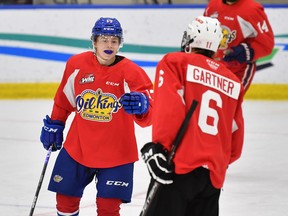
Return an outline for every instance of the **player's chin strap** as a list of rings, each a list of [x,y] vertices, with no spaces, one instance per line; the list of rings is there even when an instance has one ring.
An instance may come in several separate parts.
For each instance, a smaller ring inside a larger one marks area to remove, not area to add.
[[[181,45],[181,52],[190,53],[192,52],[192,47],[189,45],[194,41],[193,37],[191,40],[188,36],[187,33],[187,31],[184,31],[182,38]]]

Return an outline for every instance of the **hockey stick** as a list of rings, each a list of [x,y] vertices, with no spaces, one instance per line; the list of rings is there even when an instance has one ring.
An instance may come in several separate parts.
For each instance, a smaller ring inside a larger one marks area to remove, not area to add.
[[[51,145],[47,152],[46,158],[44,164],[41,175],[39,181],[37,188],[32,204],[31,209],[29,215],[29,216],[33,216],[34,211],[38,197],[43,181],[45,174],[46,170],[50,157],[52,150],[52,145]]]
[[[178,148],[183,137],[185,133],[188,126],[190,120],[198,104],[198,101],[194,100],[193,100],[191,105],[186,116],[181,125],[177,133],[175,138],[172,143],[172,147],[170,152],[169,152],[167,160],[168,164],[171,164],[173,158],[176,152],[177,148]],[[140,216],[146,216],[149,209],[153,200],[154,199],[162,184],[161,184],[156,181],[154,181],[154,183],[147,197],[146,198],[144,205],[140,214]]]

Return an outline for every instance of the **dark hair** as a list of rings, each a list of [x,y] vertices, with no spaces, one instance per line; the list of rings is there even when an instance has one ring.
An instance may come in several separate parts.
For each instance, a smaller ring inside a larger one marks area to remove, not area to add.
[[[239,0],[222,0],[224,4],[227,4],[227,2],[234,3],[238,1]]]
[[[199,48],[192,48],[192,51],[195,53],[201,54],[207,57],[212,58],[212,56],[216,53],[210,50],[207,50]]]

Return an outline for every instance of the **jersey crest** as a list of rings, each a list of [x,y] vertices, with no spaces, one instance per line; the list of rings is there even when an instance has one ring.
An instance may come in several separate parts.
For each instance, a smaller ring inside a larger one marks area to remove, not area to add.
[[[76,97],[76,107],[77,111],[83,119],[92,121],[103,122],[110,122],[112,119],[112,114],[118,112],[118,111],[121,107],[121,105],[117,98],[114,94],[110,93],[103,93],[103,92],[100,88],[95,91],[90,89],[88,89],[84,91]]]
[[[222,31],[223,37],[220,43],[219,49],[220,49],[224,50],[228,48],[228,44],[230,44],[236,37],[237,30],[236,32],[236,30],[232,30],[228,27],[223,25],[220,27],[222,27]]]

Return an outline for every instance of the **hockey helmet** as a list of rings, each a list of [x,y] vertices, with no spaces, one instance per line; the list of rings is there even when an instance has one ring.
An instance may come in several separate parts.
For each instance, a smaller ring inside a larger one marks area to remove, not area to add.
[[[199,48],[216,52],[222,39],[222,30],[220,22],[215,18],[208,17],[202,16],[200,16],[195,19],[188,25],[187,29],[184,33],[181,46],[184,51],[187,52],[191,52],[192,48]]]
[[[92,33],[91,40],[95,40],[97,36],[104,35],[115,36],[119,38],[120,40],[120,45],[123,41],[123,33],[121,25],[119,21],[115,18],[111,18],[107,17],[108,18],[101,17],[101,18],[97,20],[92,30]]]

